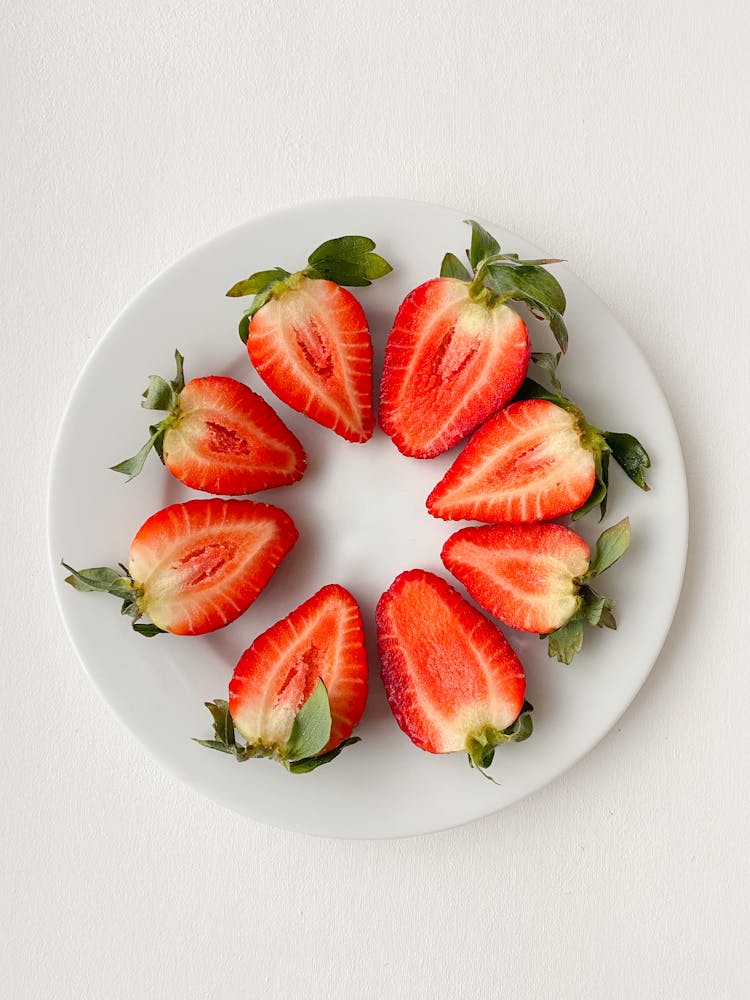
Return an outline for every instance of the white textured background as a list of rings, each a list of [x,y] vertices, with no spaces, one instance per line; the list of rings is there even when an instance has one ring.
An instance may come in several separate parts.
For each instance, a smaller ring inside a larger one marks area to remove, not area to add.
[[[212,998],[221,996],[343,998],[743,998],[750,995],[748,746],[750,675],[747,641],[750,350],[748,346],[750,20],[745,2],[560,2],[196,2],[6,2],[2,3],[2,357],[0,373],[3,442],[2,685],[0,806],[0,994],[4,998]],[[494,220],[560,256],[606,301],[645,351],[670,401],[683,443],[691,492],[691,548],[685,587],[672,634],[645,688],[610,736],[565,778],[503,813],[452,832],[397,842],[334,842],[287,834],[233,816],[178,785],[119,727],[84,675],[53,606],[45,549],[45,484],[50,446],[74,378],[111,320],[149,278],[189,249],[248,217],[301,201],[355,194],[396,195],[434,201]]]

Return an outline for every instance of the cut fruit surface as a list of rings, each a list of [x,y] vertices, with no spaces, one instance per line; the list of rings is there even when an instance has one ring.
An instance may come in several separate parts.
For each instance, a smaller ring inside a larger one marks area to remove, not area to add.
[[[381,597],[376,610],[378,648],[382,666],[382,675],[389,704],[399,726],[417,746],[431,753],[468,752],[475,742],[503,743],[502,733],[518,719],[523,707],[526,684],[523,667],[500,630],[457,593],[445,580],[424,570],[414,569],[401,574]]]
[[[178,634],[202,634],[227,625],[245,611],[256,598],[296,540],[298,533],[291,518],[280,508],[251,501],[207,499],[172,505],[156,513],[140,528],[131,545],[129,570],[137,595],[137,605],[159,628]]]
[[[523,381],[529,363],[530,347],[526,324],[510,306],[477,301],[469,295],[470,283],[445,276],[424,283],[410,293],[400,307],[387,342],[381,391],[380,424],[402,453],[415,457],[430,458],[451,448],[512,398]]]
[[[370,438],[373,430],[372,395],[372,347],[367,321],[362,307],[352,294],[332,281],[308,278],[298,274],[290,285],[268,300],[251,319],[248,329],[247,348],[251,360],[261,378],[283,402],[350,441],[363,442]]]
[[[492,522],[522,523],[552,519],[580,508],[591,494],[595,481],[595,460],[592,451],[583,444],[575,415],[553,403],[539,398],[513,403],[481,427],[472,437],[427,500],[427,508],[434,516],[449,520],[465,519]]]
[[[541,634],[551,632],[565,624],[576,612],[580,604],[578,580],[585,575],[589,567],[590,549],[586,541],[570,529],[560,524],[541,523],[537,524],[481,526],[461,529],[447,540],[442,551],[443,563],[464,585],[471,596],[494,616],[514,628]]]
[[[179,415],[163,437],[163,454],[165,464],[175,476],[191,488],[228,495],[240,495],[289,484],[300,479],[306,467],[306,457],[301,444],[266,401],[243,384],[227,377],[211,376],[190,381],[179,395]]]
[[[362,716],[367,696],[367,663],[360,610],[353,596],[340,585],[328,585],[258,637],[240,659],[230,683],[229,709],[236,727],[250,744],[281,748],[288,744],[296,716],[321,679],[325,685],[330,705],[331,721],[330,737],[320,752],[325,753],[347,740]]]

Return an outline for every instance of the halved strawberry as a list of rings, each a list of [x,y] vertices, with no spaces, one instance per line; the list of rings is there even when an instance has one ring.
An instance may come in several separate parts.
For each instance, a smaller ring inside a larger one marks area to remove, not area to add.
[[[214,719],[215,740],[198,740],[202,745],[234,755],[239,761],[252,757],[272,757],[294,773],[306,772],[335,758],[344,747],[359,740],[350,736],[363,714],[367,695],[367,661],[360,610],[353,596],[340,585],[328,585],[258,637],[240,659],[229,685],[229,700],[206,703]],[[237,744],[234,728],[245,738],[245,745]]]
[[[141,405],[148,410],[169,410],[169,416],[150,429],[150,439],[135,456],[111,468],[132,478],[139,474],[152,447],[173,475],[191,488],[217,494],[242,495],[292,483],[300,479],[306,469],[306,457],[301,444],[266,401],[245,385],[229,377],[211,376],[195,379],[184,385],[183,358],[176,350],[177,375],[170,383],[158,376],[151,376]]]
[[[511,404],[481,427],[472,437],[427,499],[427,508],[434,516],[449,520],[466,519],[490,522],[523,523],[552,519],[572,512],[575,519],[599,504],[603,517],[606,510],[610,454],[641,489],[648,490],[643,471],[650,466],[650,459],[640,442],[631,435],[600,430],[588,424],[581,410],[563,396],[549,392],[531,380],[526,380],[521,393],[527,397]]]
[[[234,285],[226,294],[232,297],[254,294],[253,304],[240,322],[240,334],[258,374],[283,402],[350,441],[363,442],[371,437],[373,428],[372,399],[372,347],[367,320],[359,302],[341,285],[362,286],[392,271],[390,264],[372,251],[376,243],[364,236],[345,236],[325,242],[310,255],[307,268],[293,274],[279,268],[256,273]]]
[[[548,654],[568,665],[583,645],[584,623],[616,629],[612,600],[596,593],[588,583],[619,559],[630,545],[630,521],[626,518],[602,533],[597,543],[593,560],[587,542],[570,529],[560,524],[546,523],[470,527],[459,530],[446,541],[441,554],[444,564],[464,585],[471,596],[494,616],[513,628],[549,636]]]
[[[131,543],[129,568],[125,573],[105,567],[77,571],[62,563],[72,574],[65,580],[79,591],[102,591],[123,599],[122,613],[132,617],[134,630],[148,637],[164,631],[182,635],[198,635],[213,631],[234,621],[252,604],[299,536],[293,521],[284,511],[271,505],[242,500],[223,500],[216,498],[189,501],[168,506],[150,517],[141,527]],[[146,613],[153,624],[141,624],[139,620]]]
[[[476,222],[470,222],[472,229],[471,249],[466,252],[473,270],[469,272],[452,253],[445,256],[439,277],[421,285],[408,294],[397,314],[387,342],[380,403],[380,424],[402,454],[428,459],[449,449],[513,398],[525,376],[531,356],[526,324],[507,302],[521,300],[548,318],[563,351],[568,341],[561,315],[565,308],[565,297],[556,279],[539,265],[556,261],[520,261],[516,254],[503,254],[496,240]]]
[[[496,745],[526,739],[531,733],[530,706],[524,700],[526,684],[523,666],[500,631],[440,577],[418,568],[400,574],[380,599],[376,611],[378,646],[382,667],[382,675],[389,704],[399,726],[419,748],[435,754],[465,751],[472,766],[482,769],[491,765]]]

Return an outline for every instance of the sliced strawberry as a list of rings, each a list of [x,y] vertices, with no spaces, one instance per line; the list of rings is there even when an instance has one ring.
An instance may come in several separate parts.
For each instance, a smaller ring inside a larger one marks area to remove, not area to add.
[[[472,597],[492,614],[514,628],[537,633],[551,632],[569,620],[579,607],[577,578],[582,577],[589,568],[590,549],[586,541],[566,526],[550,523],[515,525],[500,525],[464,528],[452,535],[444,544],[441,557],[447,569],[462,582]]]
[[[372,411],[372,345],[366,318],[361,306],[351,293],[333,282],[300,277],[294,286],[268,302],[251,320],[248,331],[247,348],[251,360],[261,378],[283,402],[350,441],[363,442],[371,437],[374,423]]]
[[[520,300],[548,319],[563,352],[567,345],[567,334],[561,315],[565,308],[565,297],[556,279],[540,265],[556,261],[520,261],[516,254],[503,254],[495,239],[477,223],[472,221],[472,243],[468,254],[471,272],[452,254],[445,255],[440,278],[429,281],[412,291],[401,304],[387,343],[380,406],[380,424],[403,454],[428,459],[449,449],[513,398],[524,378],[530,359],[530,344],[525,322],[507,303]],[[536,355],[540,359],[554,356]]]
[[[584,623],[611,628],[616,627],[611,600],[596,593],[588,582],[613,564],[626,550],[630,542],[630,521],[626,518],[600,535],[593,560],[586,541],[566,526],[550,523],[470,527],[459,530],[446,541],[442,551],[443,563],[464,585],[471,596],[493,615],[514,628],[549,636],[549,654],[568,664],[582,645]]]
[[[466,519],[494,522],[523,522],[550,519],[570,512],[583,505],[591,493],[595,480],[594,454],[583,445],[574,415],[546,400],[530,400],[511,404],[479,429],[429,496],[426,507],[434,516],[449,520]]]
[[[327,241],[310,254],[307,267],[293,275],[280,268],[256,273],[234,285],[226,295],[234,297],[254,294],[254,301],[240,323],[240,336],[246,344],[251,361],[268,386],[283,401],[346,439],[357,442],[368,441],[373,429],[372,398],[372,345],[366,318],[358,301],[341,285],[363,286],[391,271],[389,263],[373,252],[374,242],[367,237],[347,236]]]
[[[265,400],[242,383],[224,376],[197,378],[184,385],[182,356],[176,351],[177,377],[170,383],[157,376],[152,376],[142,404],[146,409],[169,409],[170,415],[152,428],[150,439],[136,456],[118,464],[112,468],[132,478],[140,472],[152,446],[175,477],[193,489],[228,495],[242,495],[295,482],[302,477],[306,466],[306,457],[301,444]]]
[[[349,739],[363,712],[367,695],[367,662],[360,609],[351,594],[339,585],[328,585],[257,638],[241,657],[229,685],[229,703],[219,701],[207,704],[213,715],[216,741],[197,741],[243,760],[253,756],[269,756],[279,761],[292,772],[308,771],[334,758],[342,748],[357,739]],[[234,728],[246,739],[246,746],[237,745]]]
[[[376,610],[378,646],[388,703],[400,727],[418,747],[434,754],[466,751],[473,767],[485,768],[491,763],[495,745],[527,738],[531,732],[530,707],[524,701],[526,685],[523,666],[500,631],[441,578],[424,570],[414,569],[401,574],[381,597]]]
[[[427,459],[448,450],[512,398],[524,379],[529,362],[530,346],[526,326],[520,316],[507,305],[492,306],[471,297],[469,283],[451,278],[437,278],[419,286],[406,297],[398,312],[386,346],[380,405],[380,425],[403,454]]]
[[[171,505],[153,515],[142,526],[131,543],[128,575],[106,568],[75,571],[65,580],[77,589],[105,591],[123,599],[123,612],[134,618],[133,627],[142,634],[151,635],[164,631],[184,635],[197,635],[213,631],[234,621],[252,604],[299,536],[293,522],[284,511],[271,505],[239,500],[204,499]],[[140,625],[139,618],[146,613],[153,624]]]
[[[572,512],[575,519],[599,504],[604,517],[607,501],[609,459],[611,454],[636,484],[648,491],[643,471],[650,466],[649,455],[633,435],[605,431],[588,424],[581,410],[563,396],[546,390],[528,378],[519,394],[525,397],[511,404],[481,427],[472,437],[427,499],[427,508],[433,515],[447,520],[466,519],[490,522],[520,523],[549,520]]]

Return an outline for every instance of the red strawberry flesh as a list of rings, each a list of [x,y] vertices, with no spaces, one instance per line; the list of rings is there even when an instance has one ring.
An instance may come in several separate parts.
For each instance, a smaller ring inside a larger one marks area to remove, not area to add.
[[[471,298],[467,282],[450,278],[439,278],[424,283],[410,293],[399,308],[386,348],[384,372],[381,386],[380,423],[402,453],[416,457],[433,457],[451,448],[514,396],[522,382],[529,364],[530,346],[526,327],[520,316],[507,305],[488,306]]]
[[[236,727],[250,744],[260,743],[269,748],[285,746],[291,734],[294,718],[321,678],[327,689],[332,719],[330,740],[321,753],[334,748],[351,735],[363,712],[367,695],[367,664],[361,615],[357,603],[348,591],[337,585],[328,585],[256,639],[239,661],[230,684],[230,712]]]
[[[585,502],[591,493],[595,482],[595,460],[592,451],[583,444],[575,415],[551,402],[538,398],[511,404],[481,427],[472,437],[427,500],[427,508],[434,516],[449,520],[466,519],[490,522],[522,523],[552,519],[575,510]]]
[[[470,527],[459,530],[446,541],[442,551],[443,563],[464,585],[471,596],[494,616],[513,628],[541,634],[551,632],[565,624],[577,611],[580,602],[578,580],[589,568],[590,552],[588,544],[572,530],[560,524],[540,523],[534,524]]]
[[[399,726],[418,747],[435,754],[466,750],[469,741],[487,729],[503,730],[517,719],[523,706],[526,684],[522,665],[501,632],[440,577],[418,568],[401,574],[379,600],[376,612],[379,652],[387,698]]]
[[[210,376],[191,380],[180,393],[178,417],[164,435],[163,450],[165,464],[176,477],[191,488],[220,494],[241,495],[296,482],[304,473],[307,459],[300,443],[265,400],[240,382],[227,377]]]
[[[160,628],[176,634],[195,635],[209,632],[228,624],[244,612],[256,598],[299,536],[293,522],[284,511],[270,505],[241,500],[222,500],[217,498],[190,501],[169,506],[150,517],[138,531],[131,545],[129,570],[138,595],[138,607]]]
[[[363,442],[371,436],[373,428],[372,397],[372,347],[366,317],[357,299],[345,289],[331,281],[295,275],[292,284],[270,300],[253,316],[248,329],[247,349],[251,360],[262,379],[283,402],[350,441]]]

